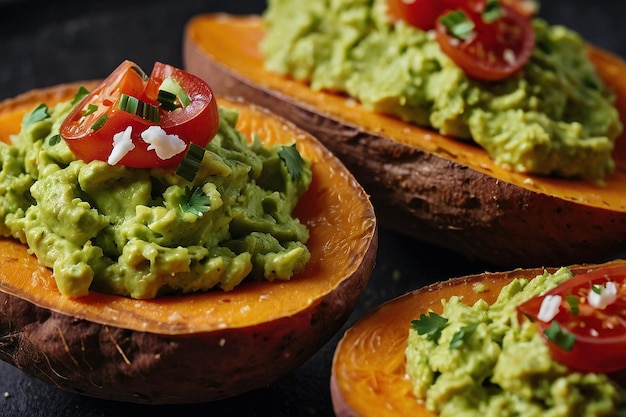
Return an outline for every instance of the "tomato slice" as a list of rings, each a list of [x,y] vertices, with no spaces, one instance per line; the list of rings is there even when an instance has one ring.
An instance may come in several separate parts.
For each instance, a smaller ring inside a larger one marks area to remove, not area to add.
[[[575,370],[606,373],[626,369],[626,266],[614,266],[595,270],[576,276],[543,295],[534,298],[518,306],[521,320],[527,316],[535,321],[555,360],[564,364]],[[557,324],[558,329],[572,338],[573,346],[566,346],[546,334],[547,330]]]
[[[513,8],[501,3],[503,15],[491,22],[485,22],[482,17],[482,12],[467,10],[463,11],[467,17],[474,25],[474,34],[466,39],[461,39],[449,33],[441,17],[437,20],[436,29],[436,38],[443,52],[447,55],[470,77],[485,81],[494,81],[501,80],[510,76],[522,68],[531,56],[535,41],[535,36],[531,20]]]
[[[219,125],[217,105],[212,89],[207,83],[195,76],[172,66],[156,62],[150,77],[146,76],[137,64],[131,61],[123,61],[105,80],[74,107],[60,127],[60,134],[77,157],[88,162],[95,160],[106,161],[113,165],[122,165],[135,168],[165,167],[178,165],[184,157],[187,149],[191,143],[203,147],[214,137]],[[167,78],[174,81],[188,97],[189,102],[173,110],[164,108],[159,100],[159,88]],[[162,139],[164,135],[176,136],[172,140],[177,143],[176,150],[170,151],[165,155],[158,151],[159,145],[154,144],[145,134],[147,130],[154,126]],[[122,104],[129,96],[139,101],[140,107],[152,110],[152,118],[131,111]],[[116,138],[121,140],[125,131],[127,141],[124,150],[114,150]]]

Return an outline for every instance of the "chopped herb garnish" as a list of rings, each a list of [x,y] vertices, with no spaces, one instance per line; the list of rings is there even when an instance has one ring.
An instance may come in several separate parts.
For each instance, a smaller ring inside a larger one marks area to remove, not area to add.
[[[181,107],[185,107],[191,103],[191,100],[181,85],[171,77],[164,79],[159,88],[158,96],[157,100],[161,103],[161,107],[171,111]]]
[[[84,111],[83,109],[82,116],[86,116],[91,114],[98,110],[98,106],[94,104],[92,104],[90,103]]]
[[[439,18],[448,33],[457,38],[464,40],[466,40],[473,36],[475,25],[462,10],[456,10],[445,14]]]
[[[99,118],[97,119],[95,123],[91,126],[92,131],[96,131],[103,127],[106,122],[107,122],[108,118],[106,114],[104,114]]]
[[[568,304],[570,308],[571,313],[574,315],[578,315],[579,311],[579,299],[577,296],[573,295],[569,295],[565,297],[565,299]]]
[[[78,90],[73,99],[71,102],[72,107],[73,106],[82,100],[89,92],[84,86],[81,86]]]
[[[571,333],[563,328],[555,321],[553,321],[550,326],[543,332],[549,341],[555,344],[564,350],[569,351],[571,350],[575,342],[575,336]]]
[[[50,137],[48,142],[49,146],[54,146],[60,142],[62,138],[61,137],[59,134],[56,134]]]
[[[488,0],[483,10],[482,14],[482,18],[485,23],[491,23],[504,16],[504,10],[501,8],[498,0]]]
[[[594,284],[593,286],[592,284],[592,291],[597,294],[601,295],[604,287],[601,285]]]
[[[471,336],[476,330],[478,326],[478,323],[474,323],[469,325],[465,326],[460,329],[454,334],[452,338],[449,346],[450,350],[454,350],[460,348],[463,344],[467,342]]]
[[[160,104],[160,107],[168,111],[173,111],[181,107],[176,103],[177,97],[176,95],[168,91],[163,90],[159,90],[157,100]]]
[[[191,142],[190,145],[184,158],[181,162],[176,171],[176,175],[178,175],[192,183],[201,165],[205,153],[205,149]]]
[[[118,108],[129,113],[133,114],[155,123],[159,123],[159,108],[151,104],[145,102],[134,97],[126,94],[122,94],[119,101]]]
[[[192,192],[192,188],[186,186],[185,189],[184,200],[179,204],[183,212],[189,212],[199,216],[208,211],[210,207],[209,205],[210,199],[208,195],[206,195],[200,187],[195,187]]]
[[[304,166],[304,161],[297,149],[295,144],[288,146],[282,146],[282,148],[279,152],[278,155],[284,162],[289,173],[293,180],[297,180],[301,177]]]
[[[429,314],[421,314],[419,319],[411,321],[412,328],[420,335],[425,335],[429,341],[431,340],[437,343],[442,331],[448,325],[448,320],[438,314],[430,311]]]
[[[48,106],[44,103],[40,103],[33,111],[26,115],[23,122],[25,126],[29,126],[38,122],[46,119],[50,117]]]

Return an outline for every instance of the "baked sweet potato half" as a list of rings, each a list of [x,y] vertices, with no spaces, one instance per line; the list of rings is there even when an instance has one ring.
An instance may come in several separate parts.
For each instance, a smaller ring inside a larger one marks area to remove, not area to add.
[[[230,292],[219,291],[142,300],[91,292],[87,297],[65,298],[58,292],[50,270],[40,265],[24,245],[10,239],[0,239],[0,358],[57,387],[73,392],[102,398],[145,403],[186,403],[210,401],[231,396],[266,385],[292,370],[311,356],[336,333],[351,312],[373,269],[377,247],[377,224],[369,197],[343,165],[314,138],[264,110],[239,102],[222,99],[220,104],[238,109],[240,115],[238,129],[249,137],[254,133],[268,143],[291,143],[295,137],[300,153],[312,161],[313,183],[293,213],[309,227],[311,259],[304,272],[288,281],[247,283]],[[79,84],[53,87],[28,93],[0,104],[0,139],[6,141],[19,130],[22,116],[41,102],[52,103],[73,98]]]
[[[187,24],[184,43],[184,60],[187,69],[211,82],[220,94],[239,96],[268,108],[292,121],[318,138],[343,161],[372,197],[381,227],[398,231],[492,264],[510,267],[568,264],[606,260],[622,249],[626,239],[626,140],[624,135],[618,139],[615,152],[616,172],[607,178],[604,186],[582,181],[529,176],[508,171],[495,165],[483,149],[386,116],[369,112],[344,96],[310,90],[306,85],[266,71],[258,44],[265,34],[260,16],[198,15]],[[623,122],[626,118],[626,62],[596,47],[589,47],[589,54],[606,84],[615,91]]]
[[[543,268],[528,269],[517,269],[505,272],[478,274],[435,283],[398,297],[376,308],[364,316],[344,334],[335,351],[332,367],[331,386],[333,406],[338,417],[399,417],[403,416],[426,417],[437,417],[422,403],[418,402],[413,393],[413,387],[407,376],[405,353],[411,321],[430,311],[442,313],[442,301],[454,296],[461,296],[464,304],[471,305],[480,298],[491,304],[495,301],[501,289],[515,278],[531,279],[543,273]],[[575,265],[568,268],[575,273],[595,269],[599,267],[625,265],[623,259],[595,265]],[[474,286],[479,283],[485,289],[477,292]]]

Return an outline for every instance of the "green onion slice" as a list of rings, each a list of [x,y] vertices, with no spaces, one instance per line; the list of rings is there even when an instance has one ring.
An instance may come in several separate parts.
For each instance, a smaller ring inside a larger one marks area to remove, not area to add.
[[[159,88],[158,96],[157,100],[161,103],[161,107],[167,110],[172,111],[178,108],[188,106],[191,102],[191,100],[181,85],[171,77],[164,79]]]
[[[106,122],[107,122],[108,118],[109,117],[105,114],[101,115],[91,127],[92,131],[96,131],[103,127]]]
[[[133,114],[155,123],[159,123],[159,108],[156,106],[147,103],[132,96],[126,94],[122,94],[119,101],[118,108],[129,113]]]
[[[98,107],[97,105],[93,104],[90,103],[84,111],[83,109],[82,115],[85,116],[89,115],[97,111]]]
[[[192,183],[201,165],[205,153],[205,149],[191,142],[189,148],[184,158],[181,162],[176,171],[176,175],[178,175],[182,177]]]
[[[454,10],[442,16],[440,21],[451,35],[462,40],[466,40],[473,36],[475,27],[474,24],[462,10]]]

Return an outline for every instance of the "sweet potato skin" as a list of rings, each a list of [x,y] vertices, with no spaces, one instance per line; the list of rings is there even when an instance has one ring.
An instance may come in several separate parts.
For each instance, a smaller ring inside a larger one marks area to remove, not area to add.
[[[375,263],[378,241],[377,221],[367,194],[340,162],[311,136],[262,109],[239,102],[222,99],[221,103],[241,110],[240,125],[246,135],[255,132],[274,144],[295,139],[301,153],[312,161],[314,181],[294,213],[309,226],[311,234],[309,242],[312,258],[304,272],[287,282],[262,282],[245,284],[230,292],[215,292],[150,300],[137,300],[92,292],[87,297],[68,299],[58,293],[50,270],[40,265],[23,244],[11,239],[0,239],[0,358],[26,372],[64,390],[94,397],[138,403],[165,404],[206,402],[234,396],[269,384],[297,367],[319,350],[344,324],[366,286]],[[56,86],[31,92],[0,103],[0,140],[8,140],[10,134],[17,132],[22,115],[41,102],[52,104],[60,100],[71,99],[81,84],[91,87],[96,84],[90,82]],[[345,208],[340,201],[349,201]]]
[[[188,24],[184,44],[184,61],[187,69],[214,83],[219,94],[238,96],[268,108],[292,121],[318,138],[342,160],[372,197],[381,226],[447,248],[471,258],[503,267],[553,266],[583,262],[600,262],[615,256],[626,245],[626,206],[618,198],[626,184],[622,139],[618,145],[618,172],[605,188],[612,192],[610,201],[603,193],[602,188],[576,181],[579,185],[564,185],[564,180],[547,179],[507,173],[485,161],[482,150],[462,144],[452,151],[434,145],[430,148],[413,146],[409,142],[441,137],[430,131],[407,125],[382,115],[366,114],[355,104],[328,93],[302,92],[303,86],[291,80],[277,81],[277,75],[263,71],[262,57],[254,40],[262,39],[262,24],[258,16],[241,17],[206,15],[197,17]],[[618,94],[617,106],[626,114],[626,85],[615,75],[626,70],[626,63],[593,47],[590,52],[602,75]],[[219,30],[221,38],[214,45],[230,42],[228,50],[234,58],[227,60],[206,42]],[[599,201],[588,203],[586,198],[599,194]],[[558,190],[569,187],[575,191],[570,194]],[[345,105],[337,104],[340,100],[346,101]]]

